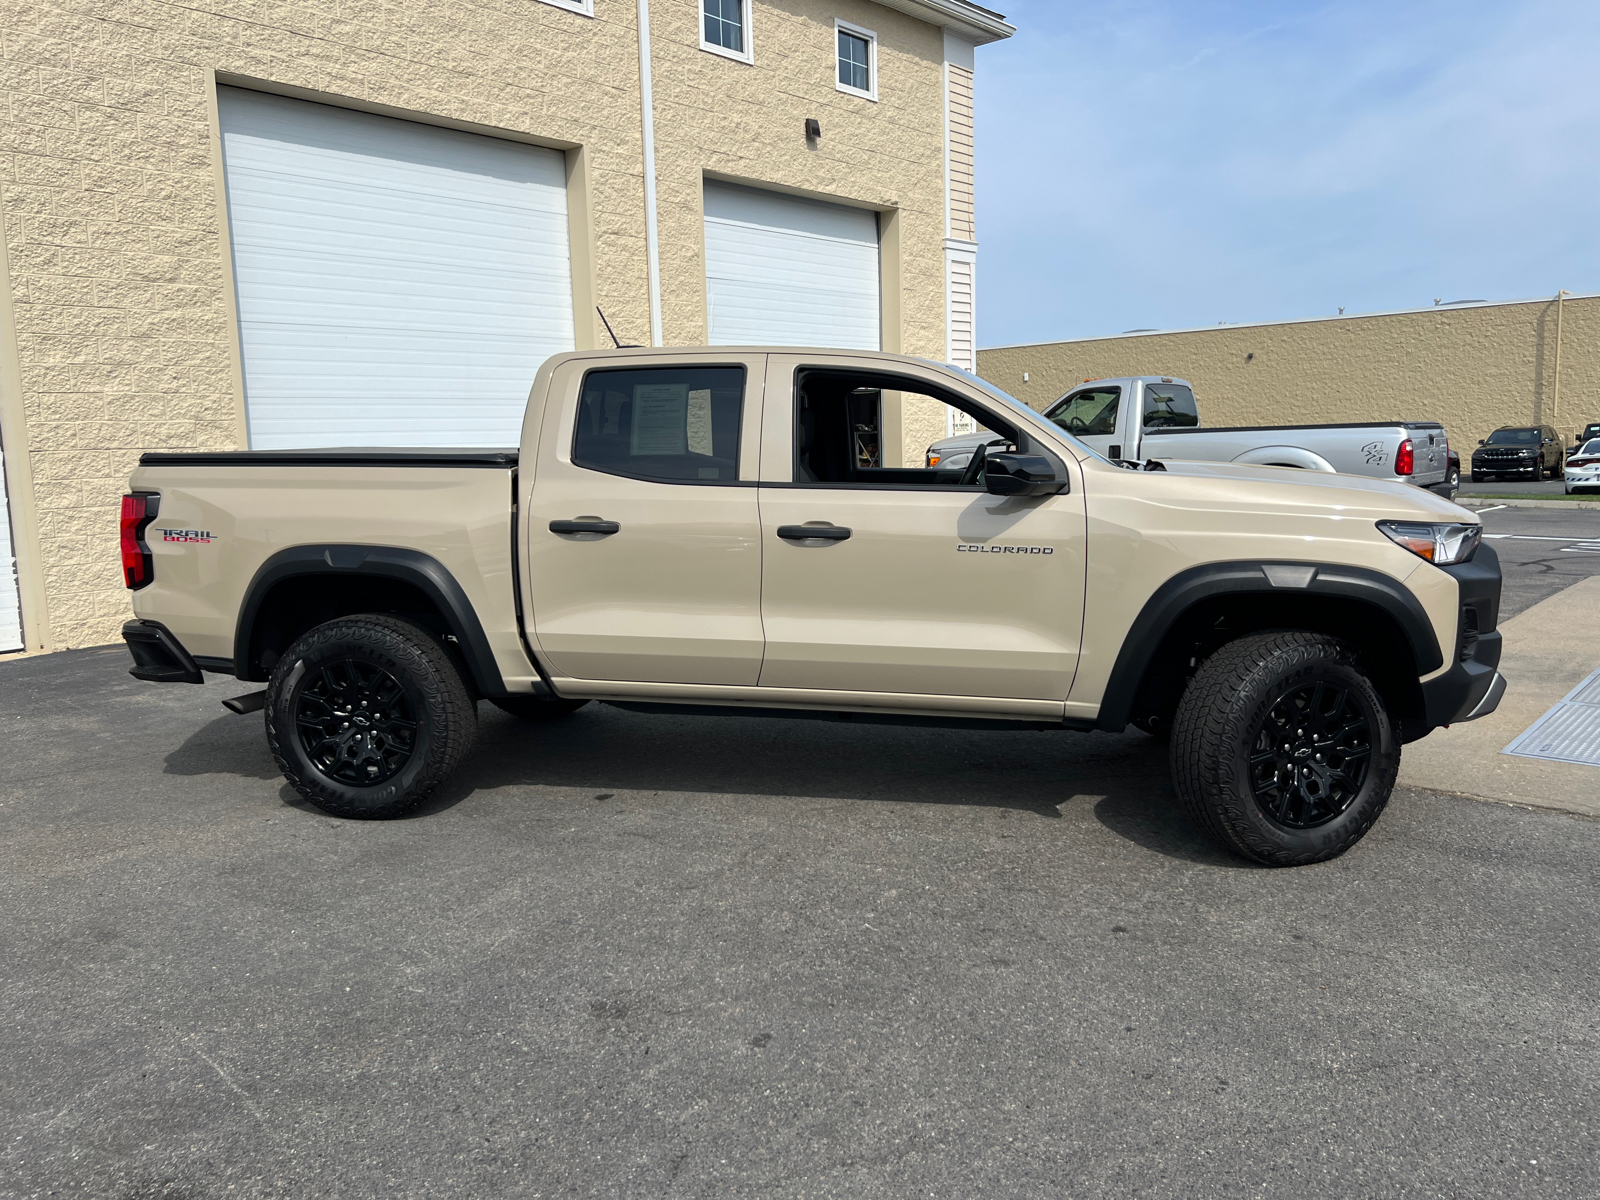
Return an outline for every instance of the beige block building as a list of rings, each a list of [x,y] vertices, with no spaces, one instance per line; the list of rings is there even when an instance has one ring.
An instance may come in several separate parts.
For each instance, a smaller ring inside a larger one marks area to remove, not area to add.
[[[1600,295],[1494,303],[1471,302],[1409,311],[1259,324],[1234,325],[993,348],[978,351],[980,375],[1039,409],[1087,379],[1167,374],[1193,383],[1205,425],[1236,426],[1403,420],[1442,421],[1466,464],[1477,441],[1499,426],[1551,423],[1569,440],[1587,423],[1600,420]]]
[[[998,15],[964,0],[429,0],[403,6],[227,0],[202,10],[163,0],[45,0],[0,6],[0,175],[3,179],[0,308],[0,497],[0,649],[50,649],[112,642],[128,611],[116,554],[118,500],[141,451],[368,444],[506,444],[539,360],[555,351],[611,344],[601,313],[624,344],[829,344],[902,351],[972,367],[976,245],[972,183],[975,48],[1014,32]],[[919,452],[932,415],[885,404],[884,433]]]

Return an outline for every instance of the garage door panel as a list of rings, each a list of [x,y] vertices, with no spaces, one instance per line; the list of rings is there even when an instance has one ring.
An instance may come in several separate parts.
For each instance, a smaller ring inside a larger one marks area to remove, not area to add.
[[[877,349],[881,346],[878,220],[870,211],[729,185],[705,185],[705,232],[710,339],[713,344],[768,344]]]
[[[528,387],[545,357],[574,347],[563,154],[538,147],[225,87],[219,92],[251,445],[261,448],[363,444],[418,445],[516,444]]]

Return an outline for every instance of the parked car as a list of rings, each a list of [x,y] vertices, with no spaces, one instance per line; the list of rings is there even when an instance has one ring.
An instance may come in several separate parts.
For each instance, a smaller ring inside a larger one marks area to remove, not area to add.
[[[1595,438],[1600,438],[1600,421],[1586,425],[1576,438],[1573,445],[1569,450],[1567,454],[1577,454],[1584,445]]]
[[[1600,490],[1600,436],[1590,440],[1566,459],[1564,475],[1564,493],[1570,494]]]
[[[1564,455],[1558,436],[1553,427],[1546,425],[1524,427],[1502,427],[1490,434],[1473,453],[1471,460],[1471,480],[1477,482],[1490,478],[1525,477],[1537,482],[1547,478],[1561,478]]]
[[[267,742],[282,773],[305,800],[341,817],[386,818],[409,813],[451,774],[473,740],[480,697],[520,718],[557,718],[594,699],[629,708],[1040,730],[1170,731],[1176,793],[1198,824],[1231,851],[1277,866],[1327,860],[1359,841],[1388,801],[1403,742],[1492,711],[1501,699],[1498,561],[1475,516],[1429,493],[1355,477],[1223,463],[1117,464],[970,373],[915,358],[870,352],[716,347],[568,352],[547,360],[532,384],[520,450],[293,450],[145,454],[124,500],[121,555],[137,618],[123,628],[139,679],[199,683],[204,670],[266,685],[229,707],[264,711]],[[1006,437],[963,469],[863,466],[855,444],[863,401],[887,390],[932,396]]]
[[[1187,380],[1147,376],[1096,380],[1072,390],[1044,410],[1045,417],[1112,460],[1224,461],[1362,475],[1430,488],[1453,500],[1459,483],[1459,456],[1452,462],[1446,431],[1439,423],[1407,422],[1285,426],[1203,427],[1196,397]],[[997,441],[993,435],[983,431],[940,440],[928,448],[926,462],[953,468],[966,465],[977,448]]]

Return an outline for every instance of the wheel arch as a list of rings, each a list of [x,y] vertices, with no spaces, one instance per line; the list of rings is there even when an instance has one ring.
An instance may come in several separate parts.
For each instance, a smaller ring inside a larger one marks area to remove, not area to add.
[[[1287,445],[1258,447],[1247,451],[1234,458],[1231,462],[1248,465],[1269,465],[1311,470],[1327,473],[1336,473],[1336,469],[1327,459],[1305,448]]]
[[[266,559],[249,583],[240,606],[234,642],[235,673],[240,680],[265,681],[278,658],[299,635],[321,623],[359,612],[382,612],[414,618],[455,643],[451,646],[480,695],[504,694],[504,682],[472,602],[449,570],[435,558],[420,551],[399,547],[334,544],[312,544],[286,548]]]
[[[1229,640],[1266,629],[1304,629],[1331,634],[1353,644],[1362,654],[1391,713],[1405,725],[1425,719],[1420,677],[1445,664],[1431,621],[1416,597],[1394,578],[1366,568],[1335,564],[1234,561],[1193,567],[1167,580],[1146,602],[1130,628],[1112,670],[1096,722],[1098,728],[1118,732],[1133,720],[1174,707],[1198,660]]]

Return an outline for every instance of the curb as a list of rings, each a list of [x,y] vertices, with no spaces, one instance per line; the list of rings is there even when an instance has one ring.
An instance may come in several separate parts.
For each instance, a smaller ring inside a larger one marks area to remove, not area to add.
[[[1590,510],[1600,510],[1600,501],[1581,501],[1489,498],[1483,497],[1457,497],[1456,504],[1463,506],[1474,506],[1481,503],[1484,507],[1537,508]]]

